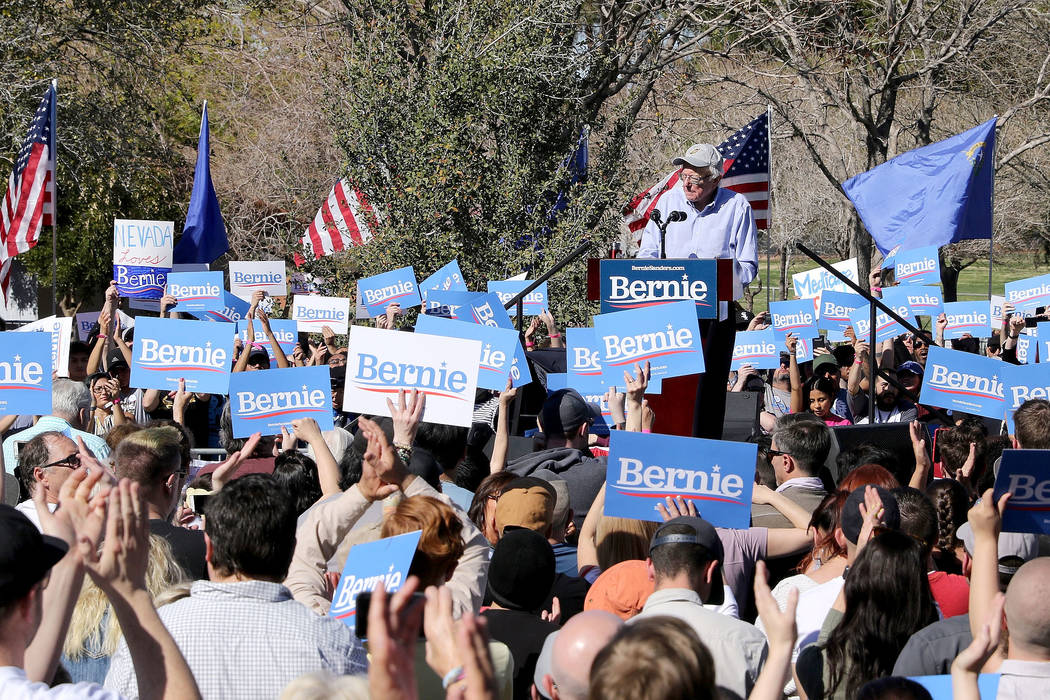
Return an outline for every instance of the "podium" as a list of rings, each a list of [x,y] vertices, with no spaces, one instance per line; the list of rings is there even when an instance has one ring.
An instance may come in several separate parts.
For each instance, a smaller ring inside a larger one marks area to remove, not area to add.
[[[654,412],[660,433],[684,436],[693,436],[694,416],[700,374],[663,378],[661,394],[647,394],[646,399]],[[644,258],[640,259],[626,258],[616,258],[617,262],[628,261],[672,266],[676,263],[694,265],[700,262],[710,268],[711,283],[707,287],[714,287],[715,292],[708,318],[717,319],[719,304],[714,302],[732,301],[741,296],[741,288],[733,259],[687,260]],[[588,261],[588,273],[587,296],[588,300],[603,302],[603,312],[616,310],[608,307],[608,300],[602,300],[603,278],[602,264],[605,260],[591,257]],[[705,337],[704,341],[705,359],[707,350]],[[606,265],[606,275],[610,266]]]

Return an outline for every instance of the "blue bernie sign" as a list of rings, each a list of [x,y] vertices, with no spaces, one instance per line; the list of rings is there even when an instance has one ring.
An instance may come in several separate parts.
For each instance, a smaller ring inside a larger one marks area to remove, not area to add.
[[[896,281],[898,285],[937,285],[941,284],[938,246],[925,246],[920,248],[898,251],[894,256],[893,261]]]
[[[388,595],[397,591],[405,582],[422,533],[416,531],[355,545],[348,553],[340,581],[334,593],[328,615],[354,628],[357,597],[360,593],[374,591],[381,583]]]
[[[235,328],[233,324],[144,317],[139,317],[136,323],[130,384],[136,388],[167,390],[178,390],[179,378],[185,378],[187,391],[224,395],[228,393],[232,363],[232,353]]]
[[[419,284],[419,292],[425,302],[432,291],[455,291],[464,292],[468,291],[457,260],[452,260]]]
[[[717,264],[716,260],[682,259],[609,259],[600,261],[600,310],[602,314],[690,300],[694,305],[696,318],[716,318],[718,314],[717,291]]]
[[[783,341],[789,333],[803,339],[811,339],[819,335],[817,327],[817,313],[812,299],[802,299],[798,300],[770,302],[770,311],[773,330],[778,340]]]
[[[738,371],[745,364],[750,365],[756,369],[777,369],[780,365],[780,353],[787,350],[786,346],[777,339],[773,329],[766,329],[754,331],[740,331],[736,333],[731,363],[731,370]]]
[[[705,366],[693,302],[681,301],[658,306],[598,315],[594,317],[594,326],[602,356],[603,375],[606,384],[622,383],[623,371],[632,368],[637,363],[650,362],[652,377],[674,377],[704,372]]]
[[[1050,478],[1046,466],[1050,457],[1050,450],[1011,450],[1003,450],[1000,466],[995,480],[993,496],[997,501],[1006,491],[1012,494],[1003,512],[1002,531],[1042,534],[1050,534]]]
[[[358,280],[359,301],[366,309],[370,317],[374,317],[384,314],[388,305],[392,303],[399,303],[403,309],[420,305],[421,301],[413,268],[408,266],[363,279]]]
[[[415,332],[438,336],[473,339],[481,342],[481,354],[477,382],[478,387],[502,392],[506,387],[507,378],[510,374],[516,347],[520,347],[518,335],[514,330],[476,324],[469,322],[425,315],[419,315],[415,327]]]
[[[291,430],[291,421],[301,418],[313,418],[322,431],[333,429],[333,408],[331,396],[330,368],[326,366],[314,366],[239,372],[231,376],[229,393],[234,438],[245,438],[257,432],[267,435],[280,435],[282,426]]]
[[[1034,314],[1039,307],[1050,306],[1050,273],[1038,276],[1005,283],[1005,302],[1013,305],[1015,312],[1027,315]]]
[[[999,360],[980,356],[965,352],[930,346],[920,396],[920,403],[995,419],[1002,419],[1004,415],[1004,363]]]
[[[845,333],[846,329],[851,327],[850,314],[856,309],[861,308],[868,309],[868,302],[858,294],[826,290],[821,293],[819,308],[819,327],[826,331],[828,340],[834,342],[842,342],[848,339]]]
[[[944,310],[947,324],[944,330],[944,339],[958,339],[968,335],[978,338],[990,337],[992,333],[990,322],[990,304],[986,301],[964,301],[962,302],[949,302],[944,304]]]
[[[488,281],[487,286],[487,292],[496,294],[502,304],[505,304],[531,284],[533,280],[505,280],[503,281]],[[523,298],[523,313],[527,315],[539,315],[549,308],[548,291],[547,283],[545,282]]]
[[[22,414],[29,416],[50,414],[52,409],[52,338],[50,333],[28,333],[0,332],[0,415]],[[8,465],[12,470],[15,465]]]
[[[226,291],[223,285],[223,274],[220,270],[213,272],[174,272],[167,274],[165,293],[178,299],[175,310],[182,312],[191,312],[195,314],[203,312],[223,310]]]

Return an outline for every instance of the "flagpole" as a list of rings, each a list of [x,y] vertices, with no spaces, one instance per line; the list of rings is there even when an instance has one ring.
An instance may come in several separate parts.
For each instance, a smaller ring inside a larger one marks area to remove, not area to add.
[[[52,290],[53,294],[52,307],[52,315],[57,315],[58,306],[57,291],[57,202],[58,198],[57,175],[57,79],[51,79],[51,85],[54,95],[51,103],[50,126],[50,138],[52,150],[51,156],[53,165],[53,179],[52,186],[54,194],[51,204],[52,208]]]
[[[766,260],[766,283],[767,311],[769,310],[771,302],[771,248],[772,230],[771,225],[772,217],[771,215],[773,196],[772,160],[771,137],[772,113],[772,105],[767,103],[767,148],[769,180],[769,195],[767,203],[767,212],[766,219],[767,223]]]
[[[992,187],[989,195],[991,204],[991,214],[992,222],[989,240],[989,261],[988,284],[988,297],[991,301],[992,291],[993,261],[994,225],[994,166],[995,148],[991,154],[992,162]],[[995,144],[997,147],[997,138]]]

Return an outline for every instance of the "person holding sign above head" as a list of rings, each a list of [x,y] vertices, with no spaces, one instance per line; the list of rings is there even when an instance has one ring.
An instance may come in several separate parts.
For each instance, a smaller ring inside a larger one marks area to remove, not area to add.
[[[288,368],[290,364],[272,330],[266,313],[258,307],[265,295],[263,291],[255,291],[252,295],[250,307],[246,315],[247,323],[247,342],[241,351],[233,370],[235,372],[250,370],[261,370],[270,369],[269,355],[265,349],[253,342],[255,337],[254,332],[253,321],[257,318],[263,329],[274,355],[278,368]]]
[[[638,258],[668,258],[733,259],[735,273],[741,286],[746,286],[758,274],[757,233],[752,208],[743,195],[719,186],[723,173],[724,160],[717,148],[709,144],[694,144],[682,155],[673,160],[674,165],[681,166],[680,187],[669,191],[659,199],[642,234]],[[694,415],[693,436],[720,439],[725,410],[725,390],[735,338],[736,303],[720,304],[718,319],[701,321],[700,329],[704,342],[705,373],[700,377]],[[661,235],[661,225],[665,227],[665,235]]]

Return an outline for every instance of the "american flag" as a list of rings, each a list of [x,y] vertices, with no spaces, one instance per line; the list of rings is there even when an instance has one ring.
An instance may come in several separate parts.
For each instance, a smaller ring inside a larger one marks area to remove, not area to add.
[[[725,159],[723,177],[720,186],[739,193],[747,198],[753,210],[757,229],[768,229],[769,154],[768,141],[768,114],[764,113],[716,147]],[[622,211],[625,223],[634,236],[635,242],[640,241],[641,232],[647,224],[651,213],[661,196],[677,184],[682,169],[676,169],[665,176],[658,182],[633,198]]]
[[[341,251],[349,247],[363,245],[373,236],[372,226],[376,220],[375,213],[363,194],[344,178],[336,183],[300,241],[302,247],[316,259]],[[306,259],[296,252],[295,259],[296,265],[301,265]]]
[[[35,246],[43,226],[52,225],[55,203],[54,145],[51,119],[56,95],[52,84],[43,98],[32,121],[28,134],[17,155],[14,169],[9,179],[7,191],[3,201],[0,225],[0,286],[6,298],[10,280],[10,268],[13,257]]]

